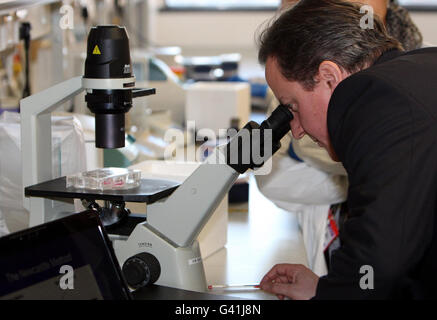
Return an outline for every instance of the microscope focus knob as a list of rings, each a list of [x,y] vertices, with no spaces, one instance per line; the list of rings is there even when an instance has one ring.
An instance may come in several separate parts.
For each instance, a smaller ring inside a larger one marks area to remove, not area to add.
[[[133,256],[126,260],[122,267],[122,271],[125,278],[129,286],[133,289],[137,289],[154,283],[159,277],[161,272],[161,268],[159,262],[154,255],[144,252]]]

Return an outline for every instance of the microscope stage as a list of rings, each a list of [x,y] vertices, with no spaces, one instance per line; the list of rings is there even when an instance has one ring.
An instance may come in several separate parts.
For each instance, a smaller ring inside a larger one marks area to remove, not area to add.
[[[31,186],[25,188],[25,195],[33,197],[56,198],[69,198],[93,200],[99,200],[118,201],[131,202],[152,203],[168,196],[181,184],[175,181],[160,179],[141,179],[141,185],[138,187],[126,190],[103,190],[105,191],[86,189],[82,189],[70,187],[66,188],[66,176],[48,181]]]

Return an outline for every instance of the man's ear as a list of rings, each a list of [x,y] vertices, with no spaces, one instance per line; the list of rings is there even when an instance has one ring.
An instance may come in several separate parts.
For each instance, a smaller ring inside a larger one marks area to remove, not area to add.
[[[334,62],[325,60],[319,66],[318,72],[316,76],[316,80],[323,85],[325,85],[333,92],[337,85],[347,76],[343,70]]]

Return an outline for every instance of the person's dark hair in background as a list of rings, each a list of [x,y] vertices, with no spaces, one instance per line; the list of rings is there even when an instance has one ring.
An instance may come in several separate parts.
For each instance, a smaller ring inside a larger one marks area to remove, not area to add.
[[[369,5],[373,7],[374,11],[385,24],[385,26],[389,34],[400,42],[406,51],[417,49],[423,46],[423,38],[421,33],[418,28],[412,20],[409,14],[408,10],[399,5],[398,0],[347,0],[350,2],[356,2],[365,5]],[[281,8],[283,9],[296,4],[300,0],[282,0]]]
[[[418,28],[414,23],[411,18],[407,10],[398,4],[397,0],[390,0],[386,15],[386,28],[389,34],[400,41],[406,51],[413,50],[422,47],[423,38]]]
[[[260,63],[264,65],[270,56],[275,56],[285,78],[302,83],[307,90],[312,90],[315,84],[314,77],[317,73],[320,63],[326,60],[335,62],[347,72],[354,73],[371,65],[385,52],[394,49],[403,49],[398,41],[387,34],[384,25],[378,17],[374,16],[374,29],[363,29],[360,25],[362,16],[357,3],[346,2],[340,8],[335,2],[328,0],[310,0],[308,1],[299,1],[296,5],[300,10],[288,10],[279,17],[270,28],[265,29],[259,38],[259,51],[258,58]],[[331,22],[335,18],[335,23]]]

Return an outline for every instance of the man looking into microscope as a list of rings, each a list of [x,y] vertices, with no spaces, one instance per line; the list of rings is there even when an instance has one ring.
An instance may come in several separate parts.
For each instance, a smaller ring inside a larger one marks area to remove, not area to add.
[[[362,16],[359,5],[337,0],[301,0],[297,5],[286,11],[260,36],[259,61],[266,65],[266,80],[280,103],[288,106],[295,116],[290,125],[295,140],[307,135],[327,150],[332,159],[342,162],[349,176],[348,214],[340,232],[341,246],[331,255],[331,266],[327,276],[319,277],[302,265],[276,265],[262,279],[261,288],[282,298],[302,299],[423,298],[436,297],[437,269],[437,223],[437,95],[435,91],[437,84],[437,48],[420,49],[404,53],[398,41],[388,35],[381,21],[375,15],[373,28],[363,28],[360,23]]]

